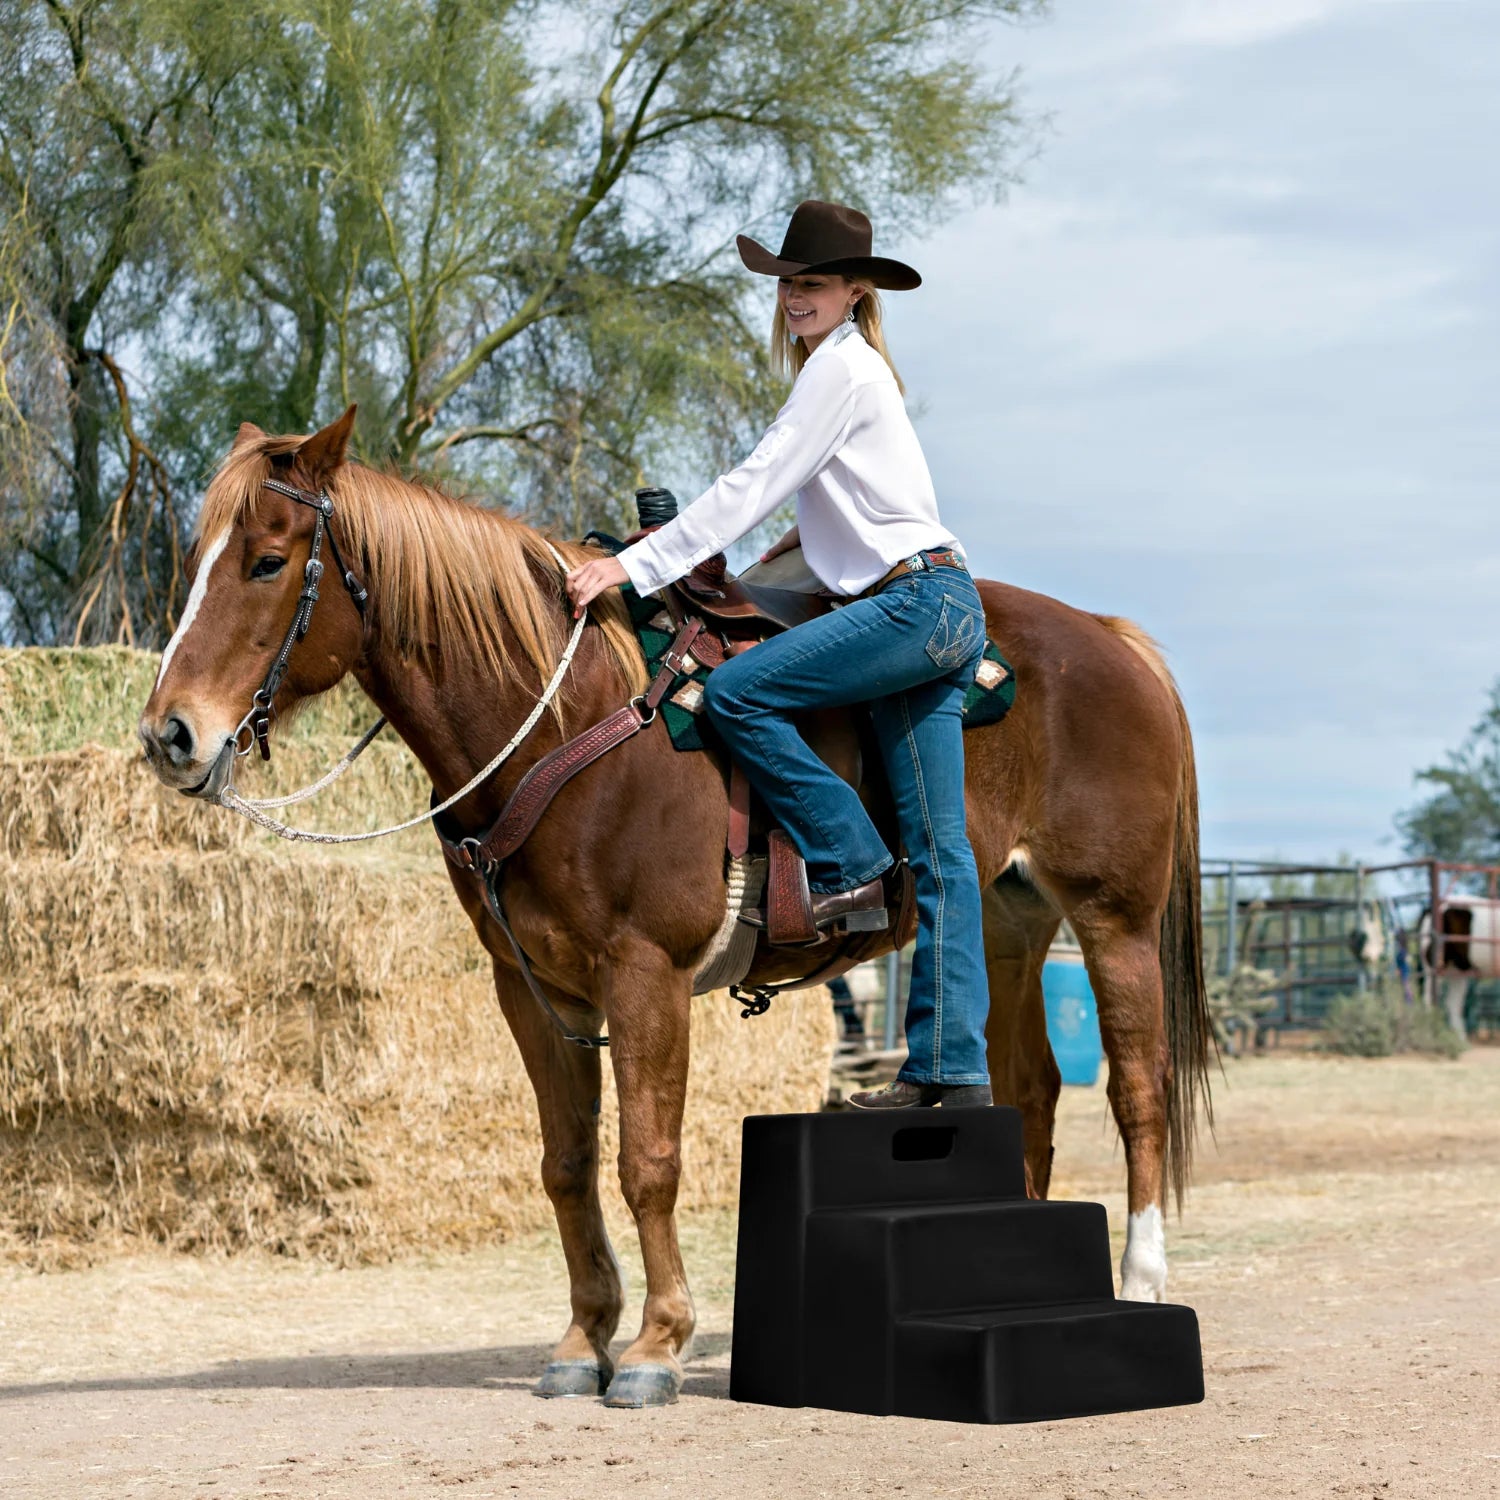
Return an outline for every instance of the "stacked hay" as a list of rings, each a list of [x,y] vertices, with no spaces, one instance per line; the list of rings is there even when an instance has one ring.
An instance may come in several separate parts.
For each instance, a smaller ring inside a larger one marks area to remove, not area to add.
[[[132,748],[135,720],[149,692],[156,659],[140,652],[0,652],[0,1253],[49,1265],[145,1242],[193,1251],[260,1247],[345,1261],[386,1257],[411,1248],[474,1245],[551,1220],[538,1180],[540,1145],[531,1090],[495,1003],[489,965],[457,903],[430,834],[419,831],[344,855],[283,845],[227,814],[160,789]],[[818,1108],[825,1091],[833,1028],[825,992],[791,996],[751,1023],[721,994],[696,1000],[682,1200],[686,1207],[731,1204],[737,1191],[738,1123],[744,1113]],[[314,803],[318,823],[356,829],[398,820],[426,803],[427,783],[394,737]],[[351,693],[287,725],[265,793],[306,783],[335,761],[370,713]],[[606,1161],[614,1154],[613,1096],[605,1085]]]

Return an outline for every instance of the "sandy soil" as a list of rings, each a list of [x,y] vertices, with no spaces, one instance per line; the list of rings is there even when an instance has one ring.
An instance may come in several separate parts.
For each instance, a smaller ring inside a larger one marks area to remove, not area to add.
[[[220,1262],[150,1256],[46,1276],[0,1268],[0,1496],[584,1496],[802,1497],[855,1495],[1070,1497],[1466,1497],[1500,1495],[1500,1049],[1481,1049],[1455,1064],[1284,1056],[1233,1063],[1217,1087],[1218,1147],[1206,1145],[1185,1217],[1171,1233],[1172,1295],[1200,1312],[1209,1394],[1202,1407],[995,1430],[736,1405],[726,1398],[734,1223],[726,1214],[686,1221],[684,1247],[700,1305],[700,1341],[681,1403],[654,1413],[609,1412],[593,1402],[539,1403],[527,1393],[567,1305],[560,1257],[547,1236],[484,1252],[347,1272],[256,1257]],[[1067,1090],[1059,1132],[1057,1196],[1097,1198],[1123,1228],[1123,1169],[1101,1090]]]

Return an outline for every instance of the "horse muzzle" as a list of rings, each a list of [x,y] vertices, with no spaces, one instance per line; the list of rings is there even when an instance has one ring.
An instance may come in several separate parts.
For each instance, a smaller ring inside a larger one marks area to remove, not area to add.
[[[137,729],[148,765],[165,785],[186,795],[215,801],[229,781],[234,758],[233,735],[216,736],[205,741],[196,732],[187,714],[173,713],[158,721],[143,717]]]

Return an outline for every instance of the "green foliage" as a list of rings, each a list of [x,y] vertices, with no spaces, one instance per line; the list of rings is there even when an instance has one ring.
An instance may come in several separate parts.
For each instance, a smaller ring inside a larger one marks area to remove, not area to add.
[[[85,636],[159,637],[182,593],[175,550],[206,475],[242,419],[276,430],[307,430],[356,399],[359,456],[427,469],[571,531],[622,521],[619,499],[648,476],[690,490],[736,455],[779,400],[763,352],[771,288],[739,270],[732,235],[749,225],[773,236],[798,198],[835,196],[868,209],[889,249],[963,195],[998,191],[1022,132],[1009,78],[987,76],[976,60],[983,24],[1039,14],[1046,0],[757,0],[579,0],[72,0],[0,0],[0,70],[17,85],[0,94],[0,214],[10,227],[0,262],[0,304],[18,307],[0,400],[21,418],[0,461],[26,481],[0,536],[12,551],[0,571],[0,637],[47,641],[82,622]]]
[[[1428,798],[1397,816],[1397,825],[1409,853],[1468,863],[1500,863],[1500,680],[1491,687],[1488,704],[1462,744],[1449,754],[1446,765],[1428,767],[1416,773],[1417,779],[1433,789]]]
[[[1423,1053],[1455,1058],[1465,1050],[1465,1041],[1451,1029],[1442,1013],[1434,1007],[1407,1004],[1402,997],[1372,991],[1341,996],[1330,1005],[1323,1031],[1322,1049],[1351,1056],[1380,1057],[1400,1053]]]
[[[133,630],[128,592],[150,594],[150,574],[173,571],[176,522],[108,367],[110,354],[148,331],[176,259],[164,224],[159,169],[180,142],[188,119],[225,76],[211,58],[198,56],[185,36],[192,14],[183,0],[125,3],[0,0],[0,219],[5,225],[0,261],[0,367],[4,384],[0,425],[0,631],[23,639],[55,639],[85,610],[85,588],[93,578],[111,588],[106,607],[128,640]],[[147,575],[121,592],[120,557],[104,555],[131,547]]]

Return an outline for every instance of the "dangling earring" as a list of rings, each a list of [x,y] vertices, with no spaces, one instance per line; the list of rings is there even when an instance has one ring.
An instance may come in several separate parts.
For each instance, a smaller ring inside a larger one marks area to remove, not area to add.
[[[851,323],[857,322],[857,303],[852,303],[847,312],[845,321]]]

